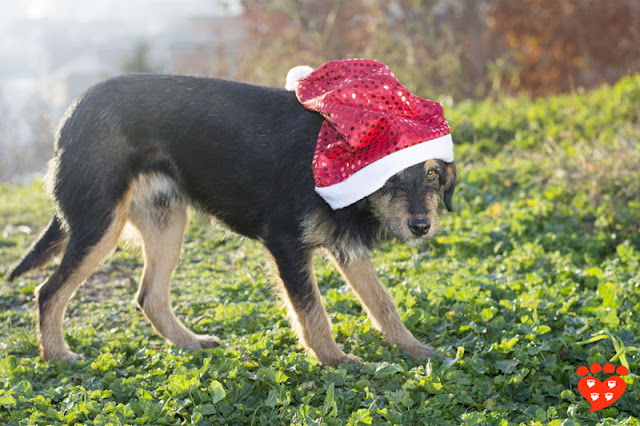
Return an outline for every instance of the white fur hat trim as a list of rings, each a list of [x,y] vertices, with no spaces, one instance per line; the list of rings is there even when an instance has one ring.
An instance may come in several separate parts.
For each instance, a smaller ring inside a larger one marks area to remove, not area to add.
[[[298,66],[291,68],[287,74],[286,79],[285,89],[290,91],[294,91],[298,84],[298,80],[308,75],[314,71],[314,69],[306,65],[301,65],[303,66]]]

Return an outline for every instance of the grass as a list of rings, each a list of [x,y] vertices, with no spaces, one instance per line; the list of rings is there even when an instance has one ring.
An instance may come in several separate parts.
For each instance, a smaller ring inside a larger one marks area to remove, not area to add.
[[[0,287],[0,422],[8,424],[90,423],[95,424],[312,424],[640,424],[640,346],[640,151],[640,75],[595,91],[535,101],[523,98],[446,106],[454,134],[460,181],[454,199],[456,212],[445,216],[438,241],[418,249],[389,242],[373,254],[381,278],[399,305],[405,322],[418,338],[432,343],[440,352],[430,361],[411,360],[396,348],[387,347],[335,270],[319,255],[316,260],[317,276],[339,345],[366,360],[363,364],[324,369],[301,350],[286,320],[283,306],[271,293],[272,272],[264,250],[257,243],[237,237],[197,217],[191,223],[173,284],[174,308],[192,330],[219,335],[224,346],[213,350],[183,351],[167,345],[154,332],[132,302],[133,285],[141,273],[141,257],[137,248],[120,248],[77,293],[68,310],[65,329],[70,345],[86,359],[75,365],[39,362],[35,338],[33,291],[55,265]],[[0,186],[0,263],[5,273],[51,217],[50,204],[37,183],[28,188]],[[629,367],[626,392],[614,405],[593,413],[577,389],[578,366],[608,362]]]

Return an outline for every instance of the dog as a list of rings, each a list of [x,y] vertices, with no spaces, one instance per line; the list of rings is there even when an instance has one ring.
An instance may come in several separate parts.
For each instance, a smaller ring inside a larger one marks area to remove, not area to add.
[[[135,301],[160,335],[176,346],[197,349],[219,346],[219,338],[192,333],[174,314],[170,305],[170,280],[178,259],[190,207],[214,217],[236,233],[262,242],[272,257],[292,325],[301,344],[325,366],[362,361],[358,356],[344,353],[333,339],[331,328],[312,269],[312,252],[325,248],[364,307],[374,325],[391,345],[397,345],[413,358],[431,357],[434,348],[417,340],[404,325],[393,300],[378,279],[368,255],[380,241],[394,237],[408,244],[419,244],[433,238],[439,230],[438,207],[442,199],[450,212],[456,180],[456,164],[434,159],[409,167],[390,178],[381,189],[347,207],[334,210],[316,193],[309,167],[324,116],[304,108],[291,91],[217,79],[182,76],[134,74],[112,78],[88,90],[65,114],[56,133],[55,154],[49,165],[45,181],[56,210],[47,228],[10,273],[10,281],[62,253],[59,267],[36,289],[38,341],[42,360],[74,362],[82,357],[71,351],[64,338],[62,325],[65,309],[77,289],[115,248],[127,222],[140,233],[145,264]]]

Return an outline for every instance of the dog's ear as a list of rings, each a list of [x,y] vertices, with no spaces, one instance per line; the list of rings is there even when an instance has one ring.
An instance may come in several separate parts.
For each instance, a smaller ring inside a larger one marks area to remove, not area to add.
[[[447,209],[450,213],[452,210],[452,198],[455,188],[457,179],[457,175],[456,166],[454,162],[446,163],[444,169],[445,172],[443,188],[444,194],[444,202]]]

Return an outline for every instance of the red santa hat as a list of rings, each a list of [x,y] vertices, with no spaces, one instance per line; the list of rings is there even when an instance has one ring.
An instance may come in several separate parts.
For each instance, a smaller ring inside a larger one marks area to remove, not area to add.
[[[402,85],[386,65],[370,58],[330,61],[314,71],[309,67],[297,67],[291,70],[287,77],[287,88],[295,91],[299,100],[304,107],[322,114],[325,118],[319,134],[312,163],[312,168],[317,193],[322,196],[333,209],[347,207],[381,188],[389,178],[400,171],[429,159],[438,159],[448,162],[454,161],[452,141],[441,104],[415,96]]]

